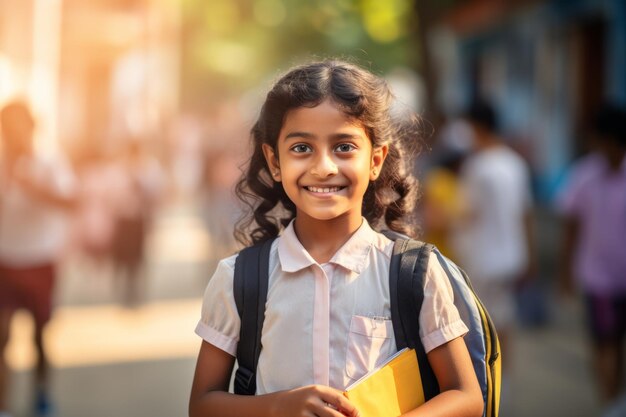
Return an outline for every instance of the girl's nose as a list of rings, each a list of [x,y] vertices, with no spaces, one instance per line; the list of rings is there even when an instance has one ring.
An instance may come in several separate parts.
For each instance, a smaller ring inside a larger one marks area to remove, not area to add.
[[[319,156],[315,161],[311,169],[311,174],[317,176],[321,178],[325,178],[334,175],[338,174],[338,168],[336,164],[330,155],[324,153]]]

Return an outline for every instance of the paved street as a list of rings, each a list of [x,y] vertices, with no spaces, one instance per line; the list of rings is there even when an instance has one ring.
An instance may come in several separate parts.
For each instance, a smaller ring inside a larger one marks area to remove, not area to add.
[[[71,258],[66,264],[58,291],[59,308],[47,335],[54,367],[53,382],[59,417],[184,417],[199,340],[193,333],[200,307],[200,298],[213,263],[207,254],[216,252],[200,221],[188,207],[174,207],[165,210],[151,236],[144,302],[133,308],[121,306],[119,291],[102,270]],[[505,378],[503,417],[542,416],[596,416],[600,414],[596,404],[586,360],[585,336],[582,330],[580,304],[558,300],[551,306],[549,326],[537,329],[520,329],[515,339],[511,373]],[[29,379],[33,356],[29,341],[30,319],[21,314],[14,322],[12,343],[8,352],[9,360],[16,372],[11,395],[12,405],[17,417],[28,417],[30,405]],[[543,244],[547,257],[553,244],[549,234]]]

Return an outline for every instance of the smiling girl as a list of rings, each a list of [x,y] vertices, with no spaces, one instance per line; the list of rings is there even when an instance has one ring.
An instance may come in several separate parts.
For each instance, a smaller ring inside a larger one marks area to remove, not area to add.
[[[195,332],[202,338],[188,411],[191,417],[272,416],[359,416],[359,411],[342,394],[343,390],[396,351],[390,308],[388,274],[393,242],[374,229],[383,228],[410,235],[414,233],[409,221],[415,204],[417,183],[411,172],[412,159],[404,155],[402,130],[394,123],[389,112],[393,97],[385,81],[358,66],[339,61],[322,61],[295,68],[281,78],[269,92],[252,132],[254,150],[247,172],[238,187],[238,194],[250,209],[250,215],[239,227],[235,235],[245,245],[275,238],[270,252],[268,293],[261,339],[262,348],[256,375],[256,396],[244,396],[227,393],[239,340],[240,321],[233,296],[233,278],[236,255],[221,261],[205,291],[202,314]],[[482,395],[462,336],[468,331],[452,302],[452,291],[443,270],[433,254],[425,278],[425,297],[419,318],[422,341],[442,392],[406,416],[482,416]]]

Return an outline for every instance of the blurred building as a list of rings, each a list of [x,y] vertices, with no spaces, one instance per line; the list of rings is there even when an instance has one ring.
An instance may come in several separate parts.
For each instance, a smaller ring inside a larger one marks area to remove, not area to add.
[[[0,0],[0,104],[15,97],[26,99],[31,105],[38,120],[38,142],[40,146],[53,149],[62,144],[73,149],[135,137],[149,138],[157,137],[178,107],[179,71],[179,2],[163,0]]]
[[[559,184],[565,169],[573,159],[584,151],[583,137],[595,110],[602,101],[609,98],[626,104],[626,3],[622,0],[557,0],[549,1],[527,0],[470,0],[457,2],[445,12],[441,21],[429,38],[429,48],[437,69],[437,103],[446,115],[454,115],[475,97],[482,96],[493,102],[499,110],[503,132],[517,149],[527,156],[534,169],[538,198],[549,201]]]

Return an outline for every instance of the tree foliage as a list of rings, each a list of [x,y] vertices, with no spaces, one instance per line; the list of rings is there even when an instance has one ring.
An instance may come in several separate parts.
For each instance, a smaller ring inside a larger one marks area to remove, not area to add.
[[[183,100],[187,103],[214,101],[227,94],[236,94],[252,87],[297,63],[311,58],[340,57],[352,59],[380,73],[396,66],[414,62],[410,25],[413,0],[183,0],[183,50],[182,63]]]

